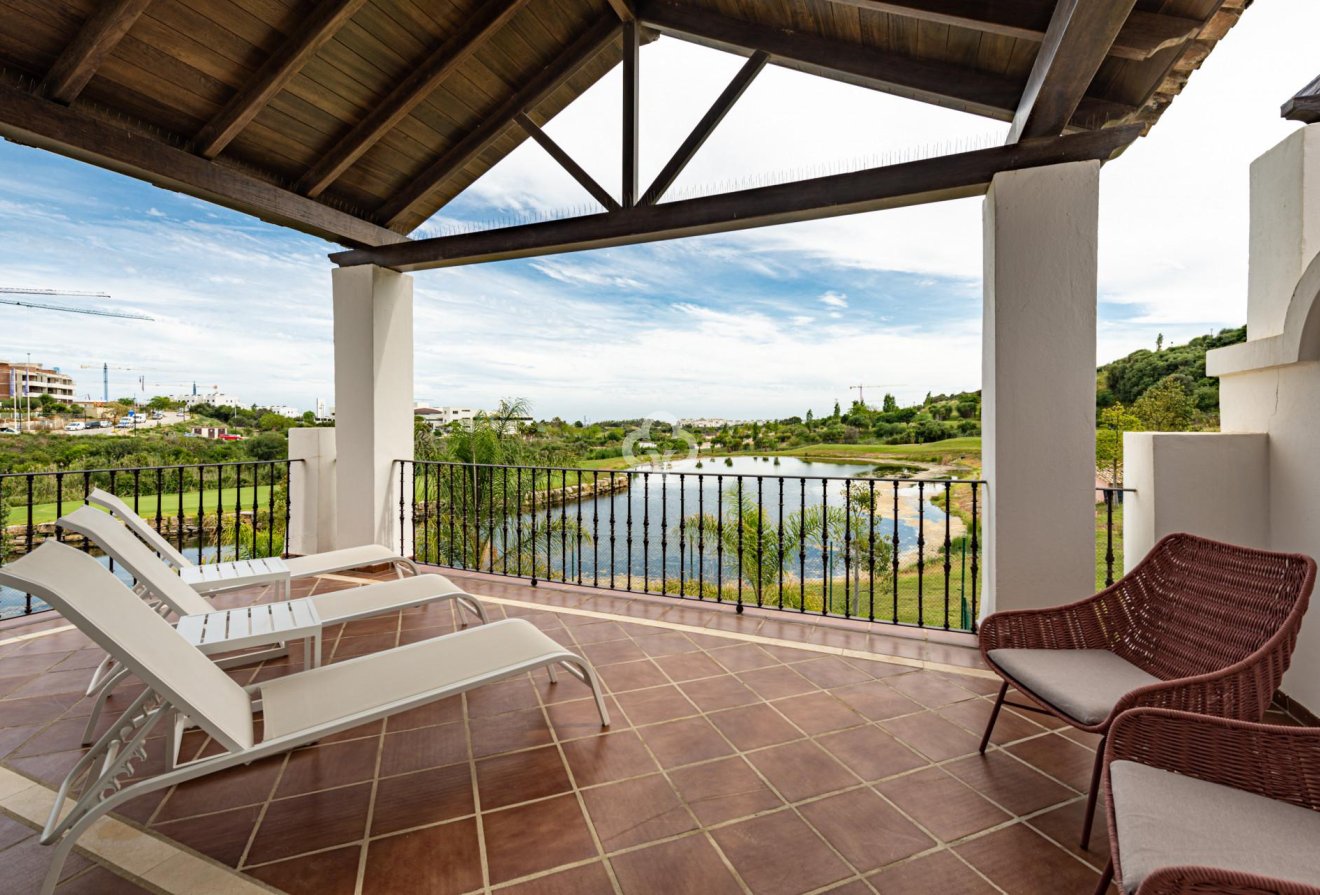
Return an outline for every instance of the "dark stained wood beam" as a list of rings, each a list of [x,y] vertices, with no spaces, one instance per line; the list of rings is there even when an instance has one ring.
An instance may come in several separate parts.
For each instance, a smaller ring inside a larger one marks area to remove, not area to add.
[[[619,202],[593,178],[556,142],[529,118],[521,112],[514,118],[518,125],[531,137],[606,209],[615,210],[620,207]]]
[[[88,18],[77,35],[61,53],[47,74],[43,85],[47,96],[58,102],[69,104],[79,95],[104,60],[127,33],[150,4],[151,0],[102,0],[97,11]]]
[[[1320,122],[1320,77],[1317,77],[1287,102],[1283,106],[1281,110],[1282,118],[1299,121],[1310,124]]]
[[[622,166],[621,203],[623,207],[633,207],[639,197],[639,93],[640,29],[636,18],[623,22],[622,39]]]
[[[915,20],[947,25],[1018,39],[1042,42],[1050,22],[1050,9],[1033,0],[829,0],[833,3]],[[1203,25],[1199,20],[1172,15],[1134,10],[1123,26],[1109,51],[1111,56],[1142,62],[1164,49],[1182,44],[1194,36]]]
[[[634,3],[630,0],[608,0],[609,4],[616,14],[621,22],[630,22],[636,20],[636,11]]]
[[[75,108],[70,108],[8,86],[0,86],[0,136],[18,143],[34,146],[131,176],[169,190],[181,192],[332,241],[349,245],[374,246],[404,241],[405,237],[355,216],[301,196],[282,187],[218,161],[210,161],[142,133]]]
[[[317,4],[253,76],[198,133],[194,139],[195,151],[206,158],[215,158],[248,125],[306,64],[364,4],[365,0],[325,0]]]
[[[669,0],[647,0],[638,7],[641,20],[662,33],[703,45],[744,55],[759,50],[767,53],[775,64],[1001,120],[1012,118],[1021,89],[1020,83],[997,75],[807,34],[768,27]]]
[[[393,229],[399,229],[431,192],[462,169],[513,126],[518,113],[531,114],[538,105],[614,41],[620,30],[619,22],[612,16],[603,18],[575,39],[571,45],[514,94],[485,116],[480,124],[432,162],[403,189],[377,209],[375,216],[377,221]]]
[[[768,62],[769,56],[760,50],[751,55],[676,151],[644,194],[642,204],[655,204],[670,187]]]
[[[644,205],[593,215],[334,254],[330,259],[341,266],[375,264],[403,271],[436,268],[648,242],[793,222],[984,194],[996,173],[1057,163],[1109,159],[1142,132],[1139,124],[1014,144],[873,169],[655,205]]]
[[[482,5],[482,13],[469,18],[461,30],[438,47],[381,101],[369,114],[314,165],[298,182],[299,189],[310,197],[318,196],[359,158],[405,118],[453,71],[469,59],[522,8],[529,0],[493,0]]]
[[[1135,5],[1135,0],[1058,0],[1050,24],[1015,112],[1007,141],[1052,136],[1062,133],[1076,112],[1123,24]]]

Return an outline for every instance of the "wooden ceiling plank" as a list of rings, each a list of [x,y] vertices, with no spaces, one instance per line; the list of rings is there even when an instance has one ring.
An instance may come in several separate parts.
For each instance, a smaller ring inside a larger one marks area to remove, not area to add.
[[[150,4],[151,0],[108,0],[86,21],[78,33],[53,64],[44,81],[46,95],[56,101],[67,105],[75,99],[94,75],[98,67],[130,29]]]
[[[666,0],[648,0],[638,8],[642,21],[668,35],[743,55],[758,50],[768,53],[772,62],[928,102],[1003,120],[1010,119],[1020,94],[1020,84],[997,75],[802,33],[793,33]]]
[[[381,101],[375,108],[300,179],[298,188],[311,198],[320,195],[341,174],[386,133],[402,120],[438,86],[455,69],[467,60],[526,4],[529,0],[504,0],[504,2],[488,4],[484,15],[471,18],[459,32],[438,47]]]
[[[1034,42],[1042,42],[1049,24],[1049,12],[1038,4],[1021,0],[996,0],[992,3],[985,0],[829,0],[834,4],[952,26]],[[1181,44],[1196,34],[1202,23],[1195,19],[1173,15],[1135,10],[1123,25],[1110,50],[1111,55],[1140,62],[1169,47]]]
[[[357,10],[364,4],[366,0],[331,0],[317,5],[280,47],[266,61],[256,73],[197,134],[194,140],[196,152],[206,158],[215,158],[267,105]]]
[[[842,215],[981,194],[997,172],[1082,160],[1107,160],[1142,132],[1140,125],[1113,128],[1015,144],[854,172],[656,205],[641,205],[612,212],[447,237],[411,241],[406,244],[332,254],[331,260],[340,265],[376,264],[404,271],[426,269],[640,243]]]
[[[1012,143],[1021,139],[1056,136],[1063,132],[1077,110],[1119,31],[1135,4],[1135,0],[1059,0],[1018,105],[1006,143]]]
[[[593,178],[558,144],[521,111],[515,118],[516,123],[533,139],[606,209],[616,211],[620,206],[610,193]]]
[[[654,204],[658,202],[767,64],[769,57],[766,53],[759,51],[752,54],[678,148],[644,194],[642,204]]]
[[[458,172],[504,134],[513,124],[518,113],[529,114],[538,105],[614,40],[621,27],[613,14],[607,18],[603,18],[581,35],[554,60],[534,76],[531,80],[483,119],[482,123],[437,158],[403,190],[381,205],[376,214],[376,219],[388,227],[397,228],[426,197],[446,180]]]
[[[142,133],[8,86],[0,86],[0,136],[19,143],[35,146],[247,213],[277,224],[348,245],[375,246],[401,241],[406,238],[355,216],[307,198],[221,162],[207,160]]]

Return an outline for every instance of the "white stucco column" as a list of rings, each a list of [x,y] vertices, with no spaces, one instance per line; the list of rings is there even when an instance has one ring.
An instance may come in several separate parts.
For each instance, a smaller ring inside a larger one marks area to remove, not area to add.
[[[1250,170],[1250,242],[1247,321],[1249,337],[1254,340],[1283,333],[1286,313],[1294,290],[1304,270],[1320,250],[1320,124],[1298,129],[1252,163]]]
[[[290,428],[288,454],[290,460],[288,552],[297,555],[307,555],[334,549],[337,534],[335,429],[331,428]]]
[[[413,459],[414,360],[413,349],[413,277],[387,269],[366,265],[333,270],[334,343],[335,375],[337,548],[376,542],[399,550],[399,471],[396,461]],[[405,552],[411,552],[411,544],[404,543]]]
[[[1099,163],[1091,160],[996,174],[984,205],[983,474],[987,481],[983,612],[1057,605],[1092,594],[1095,583],[1095,446],[1094,441]]]

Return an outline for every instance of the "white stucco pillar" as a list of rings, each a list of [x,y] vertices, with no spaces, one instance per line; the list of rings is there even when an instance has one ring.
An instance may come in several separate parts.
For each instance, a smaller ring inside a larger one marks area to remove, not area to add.
[[[1247,320],[1249,337],[1254,340],[1283,333],[1287,309],[1300,276],[1320,250],[1320,125],[1310,125],[1296,131],[1254,161],[1250,169],[1250,243]]]
[[[1095,456],[1094,434],[1099,163],[1091,160],[996,174],[984,208],[983,441],[984,476],[988,483],[985,514],[984,611],[1042,607],[1076,600],[1095,591]]]
[[[297,555],[306,555],[334,549],[337,531],[335,470],[336,466],[335,433],[334,428],[290,428],[288,454],[290,460],[288,552]]]
[[[396,461],[413,459],[413,277],[387,269],[366,265],[333,270],[337,528],[336,547],[376,543],[400,549],[399,502],[399,470]],[[405,526],[404,552],[411,552],[410,526]]]

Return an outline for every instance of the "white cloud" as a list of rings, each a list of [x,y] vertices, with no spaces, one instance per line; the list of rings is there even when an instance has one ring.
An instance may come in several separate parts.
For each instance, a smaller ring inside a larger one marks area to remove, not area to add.
[[[833,291],[828,291],[819,297],[820,302],[830,307],[839,308],[844,308],[848,307],[848,300],[845,294]]]

